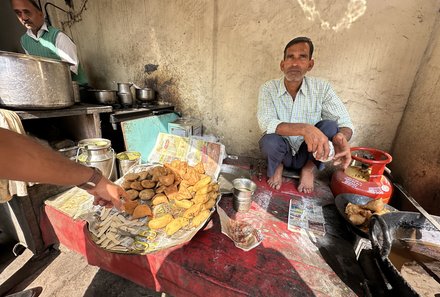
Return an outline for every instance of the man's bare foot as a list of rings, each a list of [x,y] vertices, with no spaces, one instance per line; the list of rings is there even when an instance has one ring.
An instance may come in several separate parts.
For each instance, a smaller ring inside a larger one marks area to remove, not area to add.
[[[314,177],[315,166],[312,161],[308,161],[301,171],[299,184],[298,187],[298,191],[309,194],[307,193],[312,193],[314,189],[314,181],[315,175]]]
[[[278,190],[279,190],[282,184],[282,180],[283,164],[280,164],[276,169],[273,176],[268,179],[267,182],[271,188]]]

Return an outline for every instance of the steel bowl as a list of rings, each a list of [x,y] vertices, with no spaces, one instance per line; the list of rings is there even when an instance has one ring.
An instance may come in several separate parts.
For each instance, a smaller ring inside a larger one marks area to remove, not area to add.
[[[155,96],[155,92],[153,89],[149,88],[136,88],[135,94],[137,99],[141,101],[154,101],[156,97]]]
[[[110,105],[116,104],[118,103],[118,99],[117,92],[113,90],[90,90],[94,95],[94,97],[97,103],[101,104]]]

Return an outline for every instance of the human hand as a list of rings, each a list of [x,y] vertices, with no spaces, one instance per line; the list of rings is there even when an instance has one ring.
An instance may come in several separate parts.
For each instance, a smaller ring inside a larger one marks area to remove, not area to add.
[[[327,136],[323,134],[321,130],[312,125],[308,125],[304,128],[305,130],[303,136],[308,148],[308,151],[316,154],[314,155],[317,160],[327,159],[330,152],[330,149],[328,144],[328,140]]]
[[[333,143],[335,150],[335,155],[333,159],[333,164],[336,166],[340,165],[343,169],[346,169],[350,164],[352,159],[351,158],[351,154],[350,147],[347,140],[343,134],[342,133],[338,133],[333,137],[332,142]]]
[[[98,183],[94,189],[87,191],[94,196],[94,200],[93,205],[99,205],[107,207],[111,207],[115,206],[118,210],[124,210],[124,207],[121,198],[125,198],[127,201],[129,198],[128,194],[120,186],[115,184],[106,178],[104,176]]]

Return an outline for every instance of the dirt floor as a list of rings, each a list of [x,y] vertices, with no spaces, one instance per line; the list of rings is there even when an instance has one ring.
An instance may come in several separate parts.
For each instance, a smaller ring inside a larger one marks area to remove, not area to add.
[[[43,288],[42,297],[78,297],[76,296],[95,297],[103,296],[110,297],[130,297],[143,296],[160,297],[169,296],[164,293],[160,293],[141,287],[134,283],[94,266],[88,265],[83,257],[61,246],[57,249],[50,249],[37,259],[31,257],[34,255],[28,250],[26,250],[16,258],[12,252],[13,243],[0,243],[0,296],[5,296],[3,291],[11,289],[9,294],[30,288],[39,286]]]

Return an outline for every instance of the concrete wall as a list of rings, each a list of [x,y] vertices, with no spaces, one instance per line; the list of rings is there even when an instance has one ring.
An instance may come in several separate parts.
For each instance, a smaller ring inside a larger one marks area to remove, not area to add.
[[[316,44],[315,67],[310,74],[330,80],[348,108],[356,127],[353,145],[369,146],[389,150],[408,99],[414,78],[428,43],[440,5],[439,1],[414,0],[374,1],[314,1],[306,1],[242,1],[193,0],[181,1],[138,0],[89,1],[80,21],[65,29],[78,44],[82,60],[94,86],[101,88],[116,88],[112,81],[133,81],[142,84],[146,78],[158,83],[160,95],[173,103],[187,115],[202,119],[207,133],[217,135],[226,146],[228,153],[250,155],[258,153],[257,142],[260,136],[255,114],[259,86],[266,80],[281,76],[279,64],[284,46],[291,38],[300,35],[310,36]],[[159,65],[158,70],[150,75],[143,73],[145,63]],[[66,19],[63,14],[58,14],[58,22]],[[82,1],[75,1],[77,11]]]
[[[398,179],[418,202],[426,209],[435,214],[440,215],[440,106],[439,102],[440,94],[440,38],[438,33],[440,29],[440,23],[438,19],[432,34],[432,40],[423,60],[412,89],[406,109],[398,130],[393,148],[393,156],[396,161],[392,163],[392,169]],[[408,202],[404,201],[404,207],[410,209]]]
[[[156,85],[162,99],[174,103],[185,115],[202,119],[206,133],[216,135],[225,144],[228,153],[253,156],[259,154],[257,144],[260,134],[255,115],[259,87],[264,81],[282,76],[279,66],[285,44],[293,37],[303,35],[311,37],[315,44],[315,67],[310,74],[329,80],[347,106],[357,129],[352,144],[372,147],[390,151],[397,131],[401,124],[394,151],[393,171],[406,180],[412,193],[438,185],[439,150],[438,123],[433,117],[438,115],[438,104],[434,97],[439,93],[437,79],[440,71],[437,67],[439,53],[438,40],[434,38],[432,46],[427,50],[431,36],[439,32],[436,23],[440,6],[439,0],[368,0],[327,1],[279,0],[274,1],[192,0],[179,1],[143,0],[106,0],[102,1],[86,1],[86,8],[73,25],[61,24],[68,19],[65,14],[49,10],[55,26],[62,27],[77,43],[81,59],[94,87],[116,89],[114,82],[133,81],[142,85],[146,79]],[[150,74],[143,73],[145,64],[159,65],[158,70]],[[75,12],[79,12],[83,1],[74,0]],[[64,0],[51,1],[64,8]],[[415,156],[413,147],[422,152]],[[407,114],[401,119],[408,103]],[[2,32],[0,43],[6,38]]]

